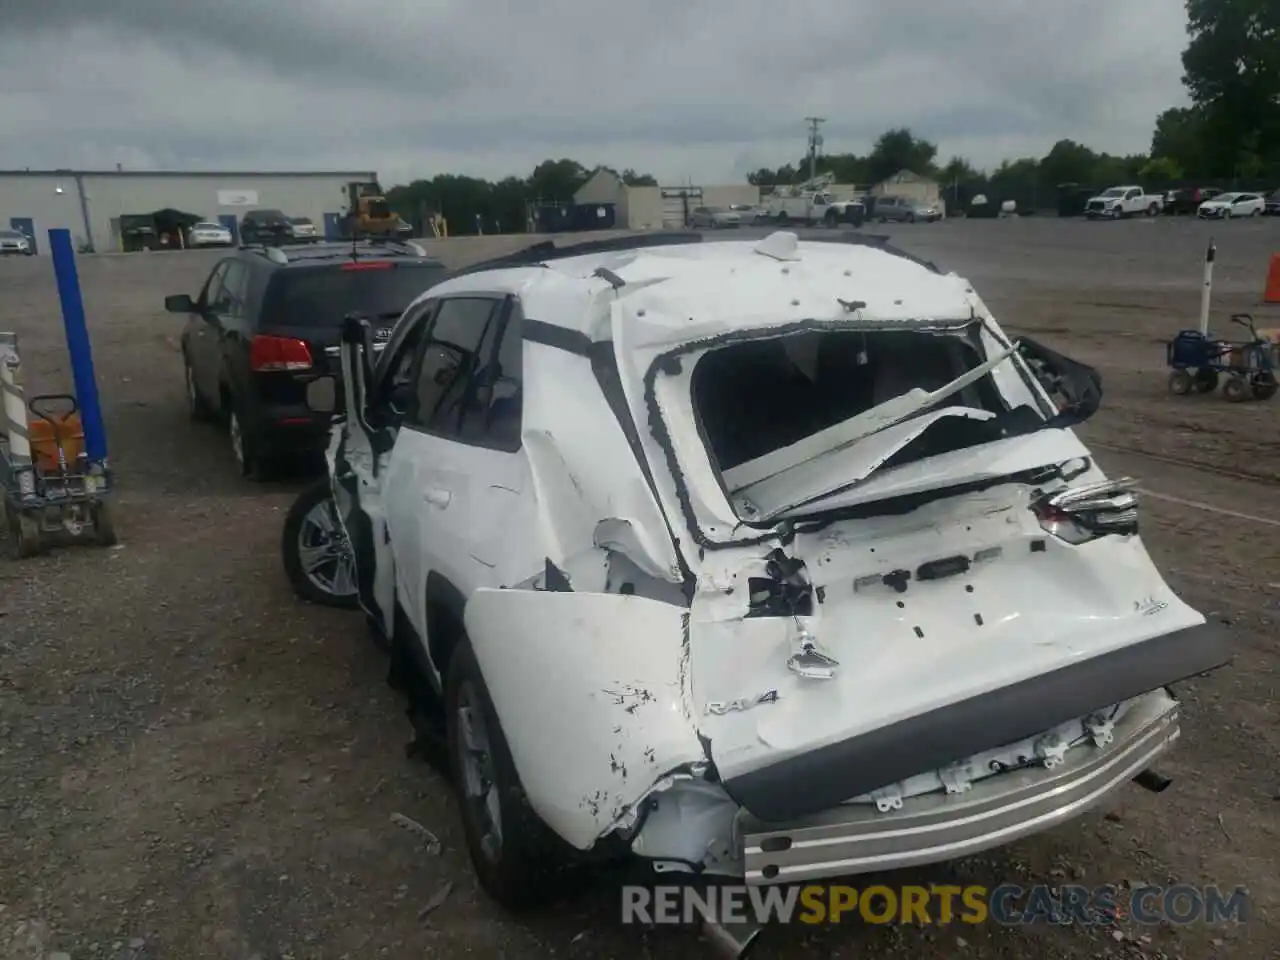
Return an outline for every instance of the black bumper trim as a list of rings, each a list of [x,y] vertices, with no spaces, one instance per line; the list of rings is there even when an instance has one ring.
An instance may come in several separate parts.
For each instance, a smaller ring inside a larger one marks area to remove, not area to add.
[[[948,706],[723,781],[724,788],[734,800],[761,821],[782,822],[798,819],[923,772],[939,769],[965,757],[1018,742],[1086,714],[1220,666],[1231,660],[1224,627],[1206,623],[1142,642]]]

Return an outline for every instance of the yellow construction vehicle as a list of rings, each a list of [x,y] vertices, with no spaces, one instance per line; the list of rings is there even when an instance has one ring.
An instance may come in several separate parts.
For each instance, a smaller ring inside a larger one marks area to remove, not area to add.
[[[378,182],[348,182],[345,187],[348,206],[346,212],[339,222],[341,236],[345,239],[356,237],[378,237],[397,238],[401,219],[392,211]]]

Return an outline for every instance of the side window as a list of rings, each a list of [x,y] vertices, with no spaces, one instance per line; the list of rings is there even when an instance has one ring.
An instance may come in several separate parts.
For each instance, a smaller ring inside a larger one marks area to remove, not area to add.
[[[245,314],[245,305],[248,276],[248,270],[244,263],[234,261],[230,261],[223,279],[223,290],[220,299],[222,303],[221,312],[231,318],[243,318]]]
[[[419,357],[416,395],[406,415],[405,423],[445,437],[459,437],[468,411],[479,402],[475,389],[490,372],[485,369],[493,356],[501,301],[491,298],[456,297],[442,300]]]
[[[473,393],[476,402],[467,409],[459,435],[461,441],[490,447],[507,452],[515,452],[521,448],[523,357],[521,314],[517,304],[502,329],[495,357],[477,377]]]
[[[221,295],[223,282],[230,260],[224,260],[217,264],[207,280],[198,300],[200,306],[208,308],[215,304]]]
[[[422,306],[417,316],[408,320],[411,325],[402,340],[389,349],[396,351],[387,357],[387,371],[380,387],[381,395],[393,418],[399,421],[413,405],[417,390],[417,365],[420,353],[419,348],[430,325],[430,315],[435,306],[429,303]]]

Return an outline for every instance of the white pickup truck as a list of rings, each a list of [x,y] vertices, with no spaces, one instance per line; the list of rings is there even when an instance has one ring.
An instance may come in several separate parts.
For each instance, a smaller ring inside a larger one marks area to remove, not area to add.
[[[831,227],[841,224],[860,226],[865,218],[866,208],[862,202],[855,200],[848,201],[836,199],[833,194],[822,188],[812,189],[808,183],[798,187],[780,188],[773,194],[765,199],[759,214],[759,220],[784,225],[788,223],[821,224]]]
[[[1156,216],[1162,211],[1164,203],[1163,196],[1148,194],[1140,186],[1126,185],[1108,188],[1098,195],[1087,200],[1085,208],[1085,216],[1090,219],[1118,219],[1139,215]]]

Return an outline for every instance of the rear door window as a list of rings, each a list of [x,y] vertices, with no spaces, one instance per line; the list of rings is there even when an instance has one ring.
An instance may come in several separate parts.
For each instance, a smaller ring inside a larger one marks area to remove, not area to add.
[[[369,317],[389,325],[417,298],[444,278],[446,271],[442,265],[406,262],[362,261],[358,262],[277,271],[266,309],[265,322],[279,326],[337,329],[346,315],[354,313]]]

